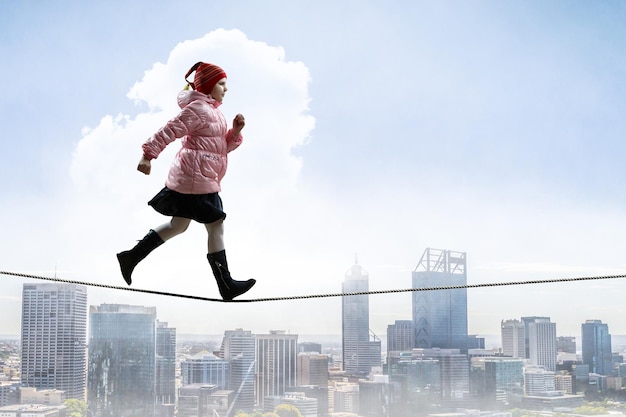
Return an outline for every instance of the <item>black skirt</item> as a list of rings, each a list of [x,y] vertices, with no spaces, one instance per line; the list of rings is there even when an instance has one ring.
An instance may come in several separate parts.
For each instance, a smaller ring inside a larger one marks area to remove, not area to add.
[[[165,187],[160,191],[147,203],[151,206],[158,212],[164,215],[168,216],[188,218],[201,223],[212,223],[216,221],[225,219],[226,215],[223,210],[222,201],[218,193],[202,194],[197,195],[193,194],[183,194]]]

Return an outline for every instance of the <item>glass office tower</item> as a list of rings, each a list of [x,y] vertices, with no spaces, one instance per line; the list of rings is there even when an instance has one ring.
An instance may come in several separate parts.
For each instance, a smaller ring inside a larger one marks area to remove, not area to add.
[[[369,295],[363,295],[351,295],[342,297],[342,352],[343,368],[348,374],[366,376],[371,372],[372,367],[377,367],[381,365],[381,340],[371,340],[369,324]],[[367,292],[369,288],[369,277],[367,272],[356,262],[345,275],[345,279],[342,285],[342,293],[352,293]]]
[[[467,352],[468,334],[467,305],[467,289],[463,288],[442,290],[414,291],[412,295],[412,304],[413,320],[415,327],[415,348],[423,348],[459,349],[463,353]],[[427,248],[412,274],[412,280],[413,288],[425,288],[463,286],[467,285],[466,266],[466,253]]]
[[[90,306],[90,313],[88,379],[88,408],[95,417],[148,417],[154,415],[156,395],[155,390],[156,317],[156,308],[130,305],[104,304],[99,306]]]

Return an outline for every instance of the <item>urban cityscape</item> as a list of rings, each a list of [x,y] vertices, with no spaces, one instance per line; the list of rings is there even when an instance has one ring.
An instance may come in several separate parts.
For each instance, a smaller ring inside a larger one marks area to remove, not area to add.
[[[24,283],[22,293],[21,336],[12,340],[0,340],[0,417],[36,416],[57,417],[231,417],[235,416],[326,417],[462,417],[466,416],[503,417],[606,414],[621,415],[626,364],[623,359],[624,348],[613,343],[608,324],[592,317],[580,324],[580,335],[559,335],[556,323],[546,316],[501,317],[499,347],[485,348],[485,338],[468,333],[467,266],[466,253],[427,247],[412,275],[412,288],[425,290],[412,292],[412,317],[400,318],[388,324],[384,341],[370,330],[369,274],[357,261],[344,275],[341,293],[360,293],[341,297],[341,334],[337,341],[300,340],[298,333],[272,328],[262,335],[242,328],[228,329],[215,341],[178,335],[175,327],[159,319],[157,307],[110,303],[88,305],[86,285],[59,283]],[[455,289],[427,290],[443,286]]]

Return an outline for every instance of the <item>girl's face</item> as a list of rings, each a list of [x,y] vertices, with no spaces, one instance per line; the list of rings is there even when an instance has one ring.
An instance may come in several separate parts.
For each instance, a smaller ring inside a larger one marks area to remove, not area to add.
[[[228,90],[226,86],[226,78],[223,78],[217,82],[211,91],[210,95],[214,99],[220,102],[222,102],[226,92]]]

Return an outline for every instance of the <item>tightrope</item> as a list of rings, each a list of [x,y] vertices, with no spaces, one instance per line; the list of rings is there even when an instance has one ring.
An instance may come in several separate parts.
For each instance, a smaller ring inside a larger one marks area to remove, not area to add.
[[[10,276],[70,284],[89,286],[108,289],[129,291],[196,300],[216,302],[243,303],[298,300],[307,299],[369,295],[389,294],[394,293],[451,290],[509,286],[542,284],[600,280],[615,279],[626,278],[625,274],[551,279],[484,283],[460,285],[417,288],[394,289],[367,291],[301,295],[244,299],[239,299],[227,301],[221,299],[160,291],[127,287],[109,285],[105,284],[72,280],[6,271],[0,271],[0,275]]]

